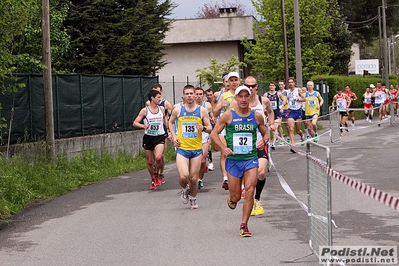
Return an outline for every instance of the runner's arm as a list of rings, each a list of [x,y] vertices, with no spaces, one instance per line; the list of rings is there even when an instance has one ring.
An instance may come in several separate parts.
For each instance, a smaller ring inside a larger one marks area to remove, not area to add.
[[[230,122],[232,118],[232,116],[231,111],[226,111],[220,119],[216,124],[214,128],[210,134],[210,138],[219,149],[224,155],[232,155],[233,153],[226,145],[226,144],[221,141],[219,137],[219,133],[223,131],[223,130]]]
[[[139,113],[137,117],[135,119],[132,124],[135,128],[144,129],[148,128],[148,125],[142,124],[141,121],[145,118],[146,114],[146,108],[142,108]]]

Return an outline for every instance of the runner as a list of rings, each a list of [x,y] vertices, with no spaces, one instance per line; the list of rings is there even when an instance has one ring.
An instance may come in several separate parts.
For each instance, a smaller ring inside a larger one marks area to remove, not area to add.
[[[354,108],[354,103],[357,99],[357,97],[355,93],[351,91],[351,87],[348,85],[346,85],[345,88],[345,92],[342,93],[346,94],[349,97],[351,101],[350,102],[349,108]],[[355,125],[355,121],[354,112],[353,110],[349,110],[348,113],[351,119],[351,127],[354,127]]]
[[[254,191],[257,180],[258,165],[257,148],[262,149],[267,142],[269,138],[264,122],[263,116],[249,107],[251,92],[246,86],[241,86],[236,89],[234,98],[238,106],[234,109],[226,111],[220,119],[211,134],[212,139],[221,149],[222,153],[226,156],[226,168],[228,172],[228,179],[230,196],[227,199],[227,203],[230,209],[235,209],[241,198],[241,183],[244,182],[246,193],[247,195],[243,205],[242,214],[242,221],[240,225],[239,235],[242,237],[251,237],[252,235],[248,228],[248,222],[254,202]],[[226,141],[227,145],[222,142],[218,135],[226,127]],[[256,141],[257,129],[262,133],[262,140],[258,142]]]
[[[167,131],[168,119],[171,113],[173,108],[172,104],[163,97],[159,105],[164,107],[165,111],[166,123],[164,126],[166,132]],[[165,178],[164,174],[165,162],[164,156],[162,156],[162,162],[157,166],[156,167],[155,172],[155,176],[158,176],[161,181],[161,183],[165,183]],[[155,90],[159,91],[162,96],[163,90],[162,85],[158,83],[157,83],[155,84],[154,84],[152,89]],[[148,106],[150,102],[151,101],[147,101],[145,106]],[[165,139],[165,145],[166,143],[167,139],[166,141]]]
[[[389,115],[395,116],[393,115],[395,115],[395,110],[397,114],[397,89],[392,85],[390,85],[389,96],[390,94],[390,103],[393,104],[393,107],[394,113]],[[389,111],[389,106],[388,109]]]
[[[164,107],[158,105],[163,100],[160,92],[156,90],[151,90],[148,94],[148,98],[150,102],[148,106],[142,108],[138,115],[133,122],[133,127],[144,129],[144,133],[142,145],[145,150],[145,153],[147,161],[147,168],[150,174],[151,178],[150,190],[155,190],[162,182],[154,169],[160,169],[161,165],[163,161],[165,145],[165,140],[169,134],[165,130],[164,125],[167,121]],[[144,124],[140,123],[144,120]]]
[[[267,122],[271,130],[275,132],[276,127],[275,124],[274,110],[272,108],[271,101],[266,97],[262,97],[257,94],[258,90],[258,86],[257,81],[253,76],[248,76],[244,81],[244,86],[248,87],[251,91],[251,95],[249,105],[250,108],[261,114],[264,119],[264,123],[266,126]],[[264,209],[262,205],[261,194],[265,185],[266,179],[266,173],[268,166],[268,144],[265,144],[263,148],[258,151],[258,160],[259,162],[257,183],[255,189],[254,202],[253,207],[251,212],[251,216],[257,215],[261,215],[264,213]],[[262,135],[258,130],[257,135],[257,141],[262,141]],[[242,198],[246,198],[246,192],[244,187],[242,193]],[[231,106],[235,108],[237,104],[236,102],[233,102]],[[268,116],[264,115],[266,110],[267,115]]]
[[[366,116],[366,121],[371,123],[372,121],[372,116],[371,112],[373,107],[372,100],[372,94],[370,91],[370,87],[367,87],[365,92],[362,97],[363,105],[364,103],[364,112]]]
[[[337,94],[333,96],[332,107],[334,108],[336,103],[340,116],[340,135],[343,136],[343,128],[345,124],[346,126],[346,131],[348,132],[347,126],[347,122],[348,116],[347,109],[350,104],[350,99],[346,94],[342,93],[342,88],[338,87],[337,90]]]
[[[203,179],[208,167],[207,164],[207,160],[206,160],[208,156],[209,144],[210,141],[209,134],[205,132],[202,132],[202,154],[201,167],[199,173],[199,179],[198,188],[200,189],[204,188],[204,186]],[[205,109],[209,116],[212,116],[212,108],[210,103],[206,101],[202,100],[204,99],[204,91],[202,88],[198,87],[196,88],[195,89],[195,101],[197,105],[201,106]],[[211,128],[212,130],[212,125]]]
[[[274,113],[274,125],[276,126],[277,130],[281,130],[280,134],[281,138],[283,138],[283,134],[281,126],[281,120],[282,122],[280,107],[284,99],[282,94],[280,91],[276,91],[276,84],[274,81],[270,81],[272,82],[269,82],[269,92],[267,92],[263,95],[269,99],[271,107]],[[271,149],[275,151],[275,145],[277,138],[277,131],[273,133],[273,140],[271,144]]]
[[[322,97],[319,92],[315,91],[314,90],[314,82],[312,81],[308,81],[307,84],[307,90],[305,93],[305,117],[309,133],[316,143],[319,141],[319,137],[317,134],[317,125],[318,117],[320,114],[320,107],[323,105],[324,101]]]
[[[176,148],[176,164],[179,176],[179,183],[182,188],[181,195],[181,199],[184,204],[187,204],[190,200],[190,205],[191,209],[197,209],[198,207],[196,200],[196,196],[198,191],[198,178],[201,165],[202,153],[202,132],[210,133],[212,129],[209,121],[209,117],[206,110],[202,107],[196,104],[194,98],[195,91],[193,85],[186,85],[183,90],[184,100],[185,103],[180,106],[175,106],[172,112],[169,122],[169,129],[171,133],[173,142]],[[177,133],[175,130],[175,123],[177,123]]]
[[[224,91],[219,100],[213,111],[215,117],[219,117],[221,118],[225,111],[230,110],[230,105],[234,98],[236,88],[240,85],[240,80],[238,72],[231,72],[226,76],[227,82],[227,86],[228,90]],[[225,168],[226,157],[224,153],[221,152],[220,157],[220,165],[223,177],[223,181],[222,186],[225,190],[229,190],[227,172]],[[225,143],[225,131],[221,131],[220,134],[221,141]]]
[[[280,106],[281,116],[281,120],[282,120],[281,124],[278,128],[277,130],[279,133],[281,138],[280,145],[284,145],[284,140],[283,142],[284,137],[283,130],[283,124],[286,129],[286,132],[288,132],[288,130],[286,124],[285,125],[287,114],[288,108],[288,104],[286,100],[287,98],[286,93],[283,92],[287,92],[285,82],[284,80],[280,80],[278,84],[279,88],[279,92],[283,95],[283,101],[282,101]],[[287,142],[289,143],[290,141],[289,136],[287,136]],[[285,101],[285,104],[282,103]]]
[[[288,82],[289,89],[282,94],[287,97],[283,104],[288,103],[289,106],[286,115],[287,123],[288,121],[287,127],[291,143],[293,146],[295,143],[294,128],[296,129],[296,133],[300,136],[301,142],[305,141],[301,128],[302,109],[302,104],[305,100],[304,95],[302,92],[302,89],[296,87],[295,80],[293,77],[290,77],[287,82]],[[292,148],[289,150],[293,153],[297,152]]]
[[[376,87],[372,95],[372,96],[375,100],[374,102],[374,106],[378,108],[379,121],[378,126],[380,126],[385,113],[385,111],[384,104],[387,99],[387,97],[385,89],[380,81],[378,81],[377,84],[377,89]]]
[[[216,105],[216,102],[214,98],[214,93],[212,89],[210,88],[205,91],[207,100],[211,105],[210,122],[211,122],[212,130],[214,127],[216,122],[216,118],[214,117],[213,116],[213,110]],[[208,169],[209,171],[213,171],[215,169],[214,167],[212,155],[212,142],[210,138],[209,138],[208,157]]]

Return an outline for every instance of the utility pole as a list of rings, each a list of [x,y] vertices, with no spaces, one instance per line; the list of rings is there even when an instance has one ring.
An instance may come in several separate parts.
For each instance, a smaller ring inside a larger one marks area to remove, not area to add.
[[[300,30],[299,6],[298,1],[299,0],[294,0],[294,20],[295,40],[295,47],[296,67],[296,77],[297,87],[302,88],[303,84],[302,79],[302,68],[301,51]]]
[[[378,9],[378,15],[379,33],[379,55],[380,65],[379,69],[382,76],[384,75],[383,72],[383,67],[380,67],[384,65],[383,62],[383,58],[384,58],[383,54],[382,43],[382,37],[381,14],[381,10],[382,6],[379,6]]]
[[[49,0],[42,0],[42,55],[43,59],[42,61],[45,68],[43,71],[44,100],[45,106],[45,121],[46,141],[46,145],[48,153],[48,156],[51,160],[55,158],[55,147],[54,128],[53,107],[52,84],[51,56],[50,37],[50,25],[49,4]]]
[[[386,20],[386,0],[382,0],[382,11],[383,29],[383,42],[384,60],[384,67],[385,83],[387,88],[389,88],[389,71],[388,54],[387,47],[388,43],[387,39]]]
[[[281,0],[281,8],[282,26],[282,37],[284,53],[284,67],[285,79],[285,83],[286,83],[289,77],[288,57],[288,49],[287,38],[286,29],[285,10],[285,5],[284,0]]]

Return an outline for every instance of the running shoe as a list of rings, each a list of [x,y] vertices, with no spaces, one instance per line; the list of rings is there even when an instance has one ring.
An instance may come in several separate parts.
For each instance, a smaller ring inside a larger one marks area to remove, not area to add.
[[[181,194],[181,199],[183,203],[183,204],[187,204],[189,201],[189,197],[190,191],[188,185],[187,186],[185,191],[182,187]]]
[[[161,185],[161,179],[160,181],[158,173],[154,173],[154,182],[157,187]]]
[[[245,199],[245,188],[242,188],[241,199]]]
[[[250,215],[253,216],[257,215],[256,214],[256,208],[255,204],[254,204]]]
[[[214,165],[212,162],[210,164],[209,162],[208,169],[210,171],[214,171],[215,170]]]
[[[280,141],[279,144],[279,145],[283,146],[281,145],[284,145],[284,141]]]
[[[196,202],[196,197],[191,197],[190,195],[190,208],[193,209],[197,209],[199,208]]]
[[[242,237],[251,237],[252,235],[252,233],[251,233],[246,225],[240,227],[239,235]]]
[[[261,200],[256,200],[256,198],[254,202],[255,208],[255,215],[260,215],[264,214],[264,208],[263,208]]]
[[[230,195],[227,199],[227,204],[230,209],[234,210],[236,208],[237,204],[237,203],[232,201],[230,197]]]
[[[154,181],[152,181],[150,185],[150,190],[154,190],[158,187],[156,186]]]
[[[317,143],[319,142],[319,137],[317,133],[316,132],[314,142]]]
[[[301,146],[304,146],[305,144],[305,139],[302,135],[301,140]]]
[[[223,189],[228,190],[229,189],[228,184],[228,180],[224,180],[222,186]]]
[[[272,144],[270,146],[272,150],[275,150],[275,146],[276,145]]]
[[[296,153],[296,151],[295,150],[291,148],[290,150],[292,153]]]
[[[199,180],[198,184],[198,188],[201,189],[205,188],[204,187],[203,181],[201,180]]]
[[[159,178],[162,184],[166,183],[165,182],[165,179],[164,174],[159,174]]]
[[[343,132],[340,132],[340,136],[342,137],[343,136]]]

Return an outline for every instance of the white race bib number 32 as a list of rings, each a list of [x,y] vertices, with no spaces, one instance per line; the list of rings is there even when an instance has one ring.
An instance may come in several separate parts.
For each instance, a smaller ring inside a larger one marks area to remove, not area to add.
[[[252,152],[252,134],[250,133],[234,133],[233,136],[233,150],[234,154],[248,154]]]

